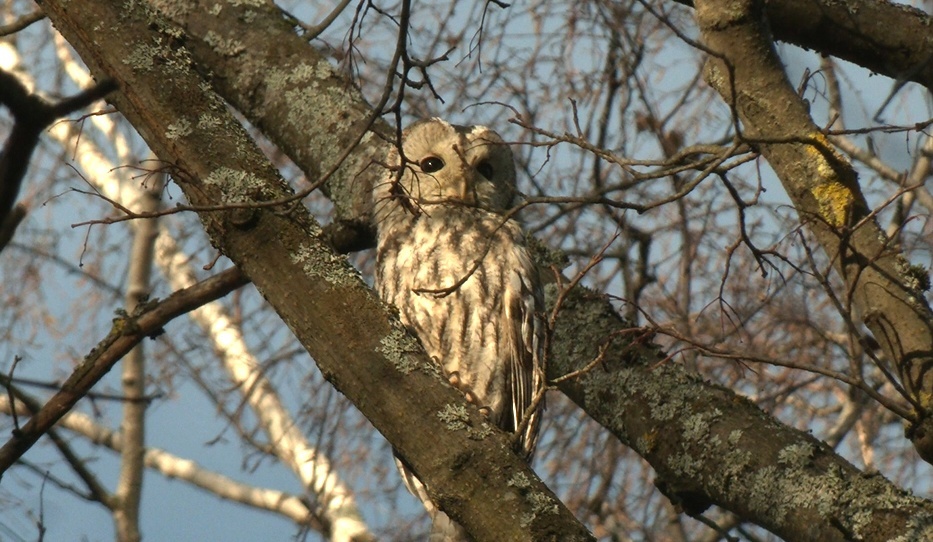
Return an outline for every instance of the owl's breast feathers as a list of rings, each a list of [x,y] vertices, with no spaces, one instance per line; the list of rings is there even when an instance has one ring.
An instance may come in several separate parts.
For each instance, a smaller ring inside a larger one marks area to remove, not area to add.
[[[524,243],[519,224],[498,214],[471,207],[439,206],[405,222],[388,220],[380,226],[377,260],[377,287],[382,298],[399,308],[401,320],[416,332],[429,355],[438,362],[461,390],[481,408],[488,409],[491,420],[504,430],[515,432],[541,380],[544,347],[543,303],[536,269]],[[533,451],[537,434],[538,420],[536,414],[526,426],[523,446],[528,456]]]

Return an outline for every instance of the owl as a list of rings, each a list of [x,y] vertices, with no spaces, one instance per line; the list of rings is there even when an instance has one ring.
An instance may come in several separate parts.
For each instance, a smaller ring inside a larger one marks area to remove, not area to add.
[[[543,298],[538,275],[519,225],[508,213],[516,195],[514,162],[511,150],[497,133],[483,126],[457,126],[436,118],[415,122],[403,132],[401,148],[390,151],[386,175],[372,190],[377,233],[376,289],[383,300],[397,307],[402,322],[416,333],[427,352],[450,381],[497,426],[511,433],[520,432],[521,453],[530,461],[539,433],[540,407],[526,413],[544,382],[544,341]],[[431,542],[470,540],[465,532],[431,503],[422,484],[402,462],[396,459],[407,488],[423,502],[433,521]]]

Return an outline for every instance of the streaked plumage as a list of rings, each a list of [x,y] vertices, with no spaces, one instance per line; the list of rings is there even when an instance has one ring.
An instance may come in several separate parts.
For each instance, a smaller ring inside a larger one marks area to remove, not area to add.
[[[429,355],[442,366],[448,378],[499,427],[515,433],[536,391],[542,387],[544,338],[543,303],[537,271],[524,243],[519,223],[505,216],[515,196],[515,170],[512,152],[496,133],[483,126],[456,126],[435,118],[412,124],[403,134],[403,159],[395,149],[386,160],[393,168],[373,190],[378,236],[376,286],[381,297],[398,308],[401,320],[416,332]],[[424,502],[434,521],[431,541],[467,540],[465,533],[432,505],[419,481],[400,462],[399,467],[409,489]],[[528,460],[534,451],[539,428],[539,412],[533,412],[521,437],[522,449]]]

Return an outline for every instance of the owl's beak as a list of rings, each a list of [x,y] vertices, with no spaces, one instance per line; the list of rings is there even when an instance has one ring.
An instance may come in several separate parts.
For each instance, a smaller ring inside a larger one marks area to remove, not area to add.
[[[459,199],[464,202],[471,205],[475,203],[474,178],[477,173],[475,169],[471,166],[467,166],[465,169],[465,174],[461,176],[463,180],[460,189]]]
[[[470,176],[464,176],[462,184],[462,188],[460,196],[461,200],[467,203],[473,203],[472,198],[471,181]]]

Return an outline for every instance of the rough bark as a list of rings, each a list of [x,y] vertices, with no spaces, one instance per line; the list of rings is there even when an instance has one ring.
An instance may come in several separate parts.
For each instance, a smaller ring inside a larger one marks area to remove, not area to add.
[[[929,35],[933,17],[916,8],[882,0],[861,0],[851,1],[829,0],[766,0],[765,9],[776,39],[848,61],[889,77],[900,83],[912,81],[933,89],[933,42],[923,37]]]
[[[335,205],[336,222],[326,232],[333,245],[348,249],[357,244],[356,250],[373,246],[374,234],[368,219],[371,185],[384,171],[372,164],[386,155],[389,141],[395,138],[394,129],[375,115],[357,88],[333,67],[331,61],[298,35],[283,12],[271,2],[231,3],[220,0],[199,0],[185,3],[153,0],[166,16],[185,31],[184,45],[195,60],[193,67],[212,83],[218,92],[276,144],[314,183],[327,174],[327,181],[323,188]]]
[[[512,450],[509,437],[489,426],[478,410],[466,406],[461,394],[449,386],[417,344],[359,277],[343,256],[335,255],[322,239],[321,230],[300,201],[289,201],[291,190],[203,79],[191,69],[191,57],[180,38],[182,34],[142,3],[118,6],[106,1],[84,2],[78,7],[67,1],[49,0],[41,4],[53,23],[80,55],[96,78],[109,77],[122,84],[112,101],[163,161],[191,204],[203,208],[200,217],[213,243],[247,275],[312,355],[326,378],[348,397],[387,439],[430,489],[431,498],[479,540],[592,540],[592,536]],[[305,127],[318,131],[325,127],[319,122]]]
[[[933,463],[933,342],[933,313],[926,303],[920,281],[913,275],[909,264],[879,226],[861,191],[852,165],[838,153],[810,117],[806,106],[791,86],[776,55],[764,20],[763,4],[752,0],[699,0],[696,9],[703,40],[717,55],[708,60],[706,78],[741,118],[742,138],[760,150],[776,173],[800,216],[834,263],[847,288],[840,294],[853,322],[863,321],[881,346],[887,362],[892,364],[915,409],[908,434],[923,459]]]

